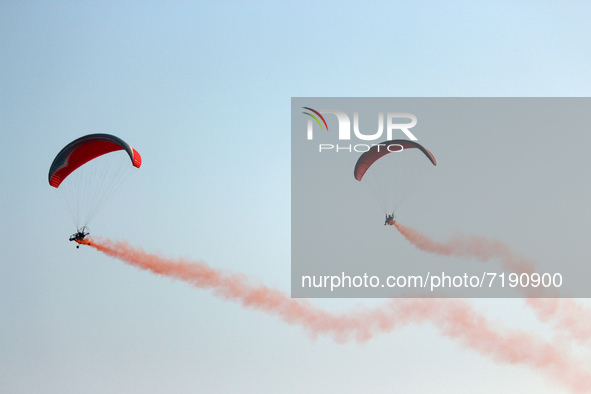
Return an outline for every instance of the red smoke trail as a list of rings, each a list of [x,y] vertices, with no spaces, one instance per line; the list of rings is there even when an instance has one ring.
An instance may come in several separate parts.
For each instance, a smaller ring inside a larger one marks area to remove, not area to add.
[[[500,363],[526,365],[539,371],[576,392],[591,392],[591,382],[588,371],[578,362],[569,357],[564,348],[552,345],[524,331],[503,329],[491,323],[465,302],[460,300],[434,299],[396,299],[386,303],[380,308],[370,308],[358,307],[346,313],[334,313],[315,307],[305,300],[293,299],[283,292],[260,285],[252,284],[244,275],[215,269],[202,262],[193,262],[185,260],[172,260],[145,252],[141,249],[131,247],[127,243],[93,239],[91,246],[104,253],[138,268],[175,279],[184,281],[198,288],[211,289],[215,295],[221,298],[238,302],[244,306],[259,310],[271,315],[277,316],[289,324],[301,326],[314,336],[322,334],[331,336],[338,342],[345,342],[353,339],[359,342],[367,341],[377,334],[391,332],[396,328],[412,323],[432,322],[444,335],[457,340],[465,346]]]
[[[525,272],[533,274],[536,261],[520,255],[513,251],[505,244],[497,240],[490,240],[481,236],[473,236],[456,235],[444,243],[437,242],[414,229],[395,222],[396,229],[410,242],[419,249],[429,253],[466,258],[473,258],[484,263],[494,258],[499,259],[506,270],[519,273]],[[591,310],[571,299],[555,299],[527,298],[527,303],[534,311],[541,322],[550,322],[558,329],[566,332],[574,339],[581,341],[589,341],[591,337]],[[534,293],[530,290],[526,295],[532,297],[540,294],[541,288]]]
[[[523,272],[532,273],[535,262],[512,251],[508,246],[497,240],[490,240],[484,237],[475,235],[469,236],[457,235],[453,237],[445,243],[441,243],[433,240],[427,236],[409,227],[396,222],[394,225],[406,239],[419,249],[431,253],[448,256],[453,256],[467,258],[474,258],[482,262],[486,262],[497,257],[508,271],[521,273]]]
[[[545,323],[550,322],[558,329],[566,332],[574,339],[580,342],[590,342],[591,338],[591,309],[572,299],[566,298],[542,299],[528,298],[527,303],[535,312],[538,319]]]

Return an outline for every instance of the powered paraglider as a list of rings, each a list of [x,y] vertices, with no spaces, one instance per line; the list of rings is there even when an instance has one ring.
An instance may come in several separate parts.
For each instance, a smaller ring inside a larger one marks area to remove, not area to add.
[[[107,134],[90,134],[77,139],[68,144],[57,154],[50,167],[48,177],[49,184],[56,189],[65,206],[70,213],[78,231],[69,239],[80,244],[87,243],[86,237],[88,233],[86,225],[103,205],[107,198],[117,187],[121,185],[134,167],[139,168],[142,162],[140,154],[123,140],[115,136]]]
[[[383,142],[373,146],[366,152],[361,155],[355,165],[354,174],[355,179],[363,183],[372,193],[386,215],[386,225],[394,225],[395,221],[394,213],[415,185],[418,178],[431,167],[437,165],[433,154],[421,145],[413,141],[398,139]]]

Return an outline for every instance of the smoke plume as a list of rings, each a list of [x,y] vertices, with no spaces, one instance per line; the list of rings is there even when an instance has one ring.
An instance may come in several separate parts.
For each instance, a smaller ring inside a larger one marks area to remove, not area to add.
[[[412,228],[395,222],[396,228],[409,242],[419,249],[426,252],[441,255],[472,259],[482,262],[487,262],[492,259],[498,259],[505,270],[518,273],[534,273],[536,261],[516,253],[507,245],[497,240],[491,240],[482,236],[457,234],[445,242],[439,242]],[[543,298],[527,298],[526,302],[533,310],[540,321],[550,323],[558,330],[564,332],[577,341],[586,342],[591,339],[591,309],[571,299],[565,298],[561,299]],[[559,294],[541,293],[547,290],[540,287],[536,289],[526,289],[524,294],[526,297],[555,296]]]
[[[211,290],[217,297],[239,303],[245,307],[258,310],[281,319],[289,324],[300,326],[313,336],[326,335],[340,343],[350,341],[364,342],[381,333],[387,333],[405,325],[431,323],[445,336],[456,340],[464,346],[499,363],[528,366],[576,392],[591,392],[591,382],[588,378],[589,372],[583,364],[573,359],[564,347],[545,341],[529,332],[505,328],[493,323],[464,301],[451,299],[392,299],[380,307],[370,308],[359,306],[343,313],[333,313],[314,306],[306,300],[292,299],[284,292],[251,282],[242,274],[215,269],[205,263],[181,259],[170,259],[143,251],[124,242],[96,239],[92,239],[91,246],[103,253],[140,269],[185,282],[197,288]]]

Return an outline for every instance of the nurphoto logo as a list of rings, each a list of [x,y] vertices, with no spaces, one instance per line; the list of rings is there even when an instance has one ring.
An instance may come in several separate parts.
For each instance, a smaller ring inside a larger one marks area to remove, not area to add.
[[[399,131],[403,133],[409,140],[414,141],[418,140],[409,129],[413,128],[417,123],[417,118],[414,114],[401,112],[388,112],[385,117],[383,112],[377,113],[377,131],[368,133],[360,131],[359,122],[359,112],[353,112],[353,134],[358,140],[365,141],[372,141],[383,139],[384,129],[386,130],[386,140],[392,140],[394,133]],[[349,115],[343,111],[334,109],[326,109],[318,110],[308,107],[301,107],[306,110],[302,113],[308,116],[307,123],[307,140],[313,140],[315,124],[321,131],[328,132],[329,130],[327,122],[323,114],[331,114],[335,115],[338,122],[338,141],[351,141],[351,121]],[[325,144],[319,144],[319,152],[330,151],[367,152],[374,144],[357,144],[353,145]],[[408,120],[405,122],[399,122],[403,119]]]

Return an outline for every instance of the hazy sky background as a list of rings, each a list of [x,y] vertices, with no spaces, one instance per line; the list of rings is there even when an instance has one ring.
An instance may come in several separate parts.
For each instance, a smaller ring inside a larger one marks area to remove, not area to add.
[[[76,249],[66,238],[76,229],[47,180],[47,171],[56,153],[67,143],[84,134],[102,132],[118,135],[141,152],[144,162],[90,224],[91,233],[131,242],[170,257],[183,256],[205,261],[213,267],[243,272],[254,280],[289,293],[290,285],[290,97],[312,96],[588,96],[590,83],[589,24],[590,5],[580,2],[375,2],[369,5],[356,2],[223,2],[215,3],[105,2],[95,5],[76,2],[1,2],[0,14],[0,184],[0,391],[15,393],[278,392],[329,392],[392,391],[408,393],[437,392],[566,392],[539,373],[521,366],[499,365],[442,336],[432,325],[408,326],[364,344],[336,344],[329,338],[310,339],[301,328],[289,326],[275,318],[220,300],[205,291],[134,269],[88,248]],[[557,258],[584,263],[588,256],[579,244],[567,255],[541,241],[529,220],[544,214],[556,225],[554,243],[572,246],[571,229],[560,226],[574,218],[560,219],[566,198],[547,208],[528,205],[491,224],[478,216],[490,207],[453,208],[453,221],[408,213],[410,224],[443,239],[457,230],[496,237],[537,258]],[[537,321],[521,300],[474,300],[479,310],[500,323],[552,338],[551,330]],[[311,300],[333,311],[357,304],[376,305],[383,300]],[[575,144],[587,129],[554,136]],[[578,234],[589,234],[589,221],[577,226]],[[478,193],[478,182],[467,191]]]

